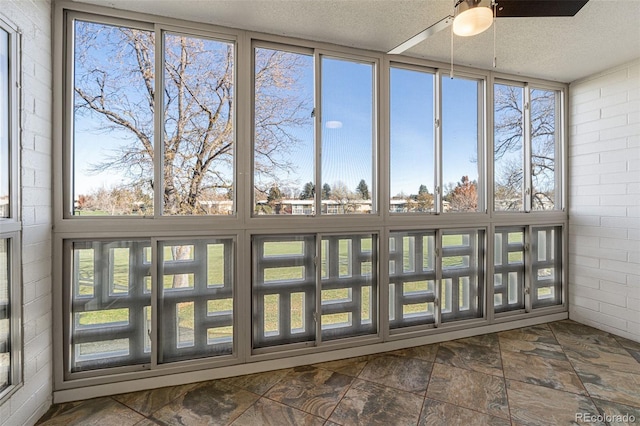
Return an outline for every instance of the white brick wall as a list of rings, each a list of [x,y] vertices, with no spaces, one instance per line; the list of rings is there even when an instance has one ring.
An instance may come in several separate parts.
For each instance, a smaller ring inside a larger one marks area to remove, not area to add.
[[[575,320],[640,342],[640,95],[640,58],[632,62],[571,84],[570,93],[569,194],[569,289],[570,317]]]
[[[22,65],[23,99],[22,124],[22,195],[23,247],[22,251],[23,299],[24,380],[22,387],[0,406],[0,425],[32,425],[46,412],[51,403],[52,388],[51,271],[51,131],[52,127],[51,114],[52,107],[51,92],[52,71],[51,66],[51,5],[49,0],[0,0],[0,13],[18,26],[23,35]]]

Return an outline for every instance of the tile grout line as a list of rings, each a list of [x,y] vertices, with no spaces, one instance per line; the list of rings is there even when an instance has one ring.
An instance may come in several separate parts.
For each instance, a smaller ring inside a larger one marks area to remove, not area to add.
[[[112,396],[107,397],[117,404],[121,405],[131,411],[142,416],[144,420],[145,419],[148,419],[148,417],[142,413],[135,409],[117,400]]]
[[[587,394],[587,395],[570,390],[564,389],[558,389],[553,387],[545,386],[540,384],[527,382],[527,381],[515,378],[506,378],[506,374],[504,377],[506,379],[529,385],[539,386],[544,388],[569,393],[580,396],[587,397],[589,396],[588,392],[584,386],[580,378],[569,359],[564,352],[564,348],[558,343],[557,347],[560,347],[564,355],[566,360],[569,364],[572,371],[580,381],[580,383]],[[518,355],[522,354],[526,356],[530,356],[547,360],[564,361],[553,358],[548,358],[544,356],[532,353],[524,353],[513,351],[505,351],[507,352],[511,352]],[[514,339],[504,338],[507,340],[516,340]],[[552,365],[552,368],[555,372],[555,369]],[[502,357],[502,349],[501,351],[501,359]],[[504,373],[504,366],[503,368],[503,375]]]
[[[481,411],[477,409],[473,408],[466,407],[446,400],[440,399],[436,397],[427,397],[425,392],[425,399],[427,398],[466,410],[472,411],[479,414],[492,418],[496,418],[508,421],[511,423],[511,419],[505,419],[501,417],[490,414],[491,413]],[[496,376],[489,374],[466,368],[462,367],[453,366],[448,364],[440,363],[436,363],[437,355],[437,353],[433,363],[433,365],[437,364],[442,365],[446,367],[450,367],[457,368],[475,373],[481,374],[490,377],[494,377],[498,378],[500,376]],[[430,385],[431,375],[430,377],[429,383]],[[431,376],[433,373],[433,367],[432,370]],[[439,345],[438,352],[440,349]]]
[[[585,385],[582,378],[578,373],[575,368],[574,363],[572,362],[570,357],[566,354],[564,345],[560,341],[557,336],[556,333],[550,325],[549,328],[561,348],[563,353],[569,362],[572,369],[580,381],[580,382],[587,393],[586,397],[589,399],[599,414],[604,415],[604,411],[600,409],[593,399],[593,397],[590,392]]]
[[[267,396],[267,393],[272,389],[278,384],[283,381],[283,379],[287,377],[289,373],[294,371],[294,369],[289,369],[290,371],[277,381],[273,384],[266,390],[261,395],[256,393],[260,397],[244,411],[245,412],[252,406],[256,403],[261,399],[266,399],[277,404],[279,404],[292,409],[306,414],[322,420],[324,425],[329,420],[310,412],[303,409],[292,406],[282,401],[278,401],[274,399]],[[331,370],[321,367],[312,367],[316,369],[320,369],[334,373],[338,373]],[[242,388],[245,390],[250,392],[252,391]],[[309,366],[313,366],[310,363]],[[240,417],[239,415],[236,419]]]
[[[325,420],[324,424],[325,424],[330,421],[331,420],[329,420],[337,408],[343,400],[355,381],[362,372],[366,367],[370,360],[366,360],[365,364],[356,377],[348,376],[352,378],[352,379],[344,393],[340,399],[333,408],[326,419]],[[343,374],[331,370],[327,370],[330,371],[334,374]],[[331,421],[331,422],[339,424],[341,424],[337,422]]]
[[[513,426],[514,422],[513,416],[511,410],[511,405],[509,401],[509,395],[508,388],[506,380],[507,380],[504,366],[504,362],[499,333],[497,333],[498,345],[498,349],[499,351],[502,370],[502,376],[504,387],[506,400],[507,404],[508,416],[509,416],[508,420]]]
[[[426,402],[428,390],[431,383],[431,379],[433,375],[433,371],[436,363],[437,355],[440,349],[440,344],[436,342],[437,348],[435,355],[434,353],[434,358],[432,363],[431,364],[431,369],[429,375],[429,379],[428,379],[426,388],[424,394],[422,405],[419,414],[416,426],[418,426],[420,423]]]

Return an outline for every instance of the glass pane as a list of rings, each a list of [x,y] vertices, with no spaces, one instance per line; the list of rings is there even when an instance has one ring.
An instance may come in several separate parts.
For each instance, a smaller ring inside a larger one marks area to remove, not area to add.
[[[524,262],[525,250],[524,238],[525,236],[525,228],[521,227],[516,227],[512,228],[496,228],[494,240],[494,278],[493,282],[494,292],[494,308],[495,312],[503,312],[524,309],[525,305],[524,293],[525,287],[525,266]]]
[[[158,249],[160,270],[159,279],[164,285],[158,289],[159,349],[158,363],[165,363],[198,358],[231,354],[233,339],[233,239],[197,239],[185,241],[160,241]]]
[[[312,55],[288,52],[263,48],[255,48],[254,90],[255,99],[254,108],[255,115],[254,140],[254,214],[288,214],[309,215],[314,214],[315,177],[314,172],[314,63]]]
[[[557,93],[554,91],[534,89],[531,92],[531,138],[532,196],[532,210],[553,210],[560,207],[555,204],[558,194],[556,182],[556,167],[555,158],[557,139],[556,117]]]
[[[3,237],[0,241],[0,392],[11,384],[11,331],[10,288],[10,263],[9,248],[10,240]]]
[[[310,341],[315,340],[315,323],[314,319],[316,292],[315,237],[310,235],[304,236],[257,236],[253,238],[252,281],[253,325],[253,347],[257,348],[283,344]]]
[[[209,244],[207,248],[207,279],[208,287],[215,287],[220,288],[225,286],[225,276],[228,271],[224,264],[229,260],[225,258],[228,254],[226,249],[229,248],[223,243]]]
[[[446,322],[469,318],[478,318],[483,316],[484,285],[483,262],[483,244],[484,232],[471,230],[469,231],[442,231],[442,282],[441,293],[442,321]]]
[[[111,276],[109,281],[110,285],[109,293],[113,295],[118,294],[127,294],[129,290],[129,275],[128,275],[130,259],[130,253],[129,248],[124,247],[122,248],[115,248],[111,249],[109,254],[111,267],[110,272]]]
[[[442,77],[442,140],[443,212],[473,212],[479,210],[478,199],[478,156],[481,131],[481,122],[482,112],[479,108],[480,97],[482,85],[480,81],[467,79]]]
[[[234,47],[232,43],[175,34],[164,34],[164,127],[163,188],[164,215],[224,215],[233,214],[235,133],[234,124],[234,101],[235,93],[234,70]]]
[[[144,252],[150,245],[148,240],[131,240],[127,241],[74,241],[72,246],[71,309],[71,371],[74,372],[127,365],[146,364],[150,362],[150,351],[148,338],[150,307],[151,303],[150,294],[146,289],[145,280],[151,276],[150,265],[144,261]]]
[[[305,293],[291,293],[291,333],[295,333],[304,332],[305,328],[305,305],[304,301]]]
[[[540,307],[562,304],[562,228],[558,226],[556,227],[538,227],[532,228],[532,238],[533,236],[531,255],[532,253],[532,305],[534,309]]]
[[[500,84],[494,84],[494,168],[495,180],[494,184],[495,198],[495,211],[522,211],[524,207],[523,203],[524,181],[524,88],[515,86]]]
[[[377,249],[376,236],[371,234],[363,235],[347,235],[323,236],[323,240],[321,258],[328,259],[324,263],[328,265],[327,276],[321,281],[322,329],[322,340],[330,340],[344,337],[376,333],[376,313],[370,308],[378,305],[375,299],[377,284]]]
[[[389,320],[391,329],[409,326],[434,323],[436,270],[435,269],[435,231],[410,231],[408,232],[392,232],[389,238],[390,252],[389,291],[390,315]]]
[[[434,210],[434,74],[409,70],[391,67],[390,132],[390,212],[430,212]]]
[[[367,214],[373,212],[372,195],[375,189],[373,169],[374,159],[374,80],[374,64],[365,63],[322,57],[322,164],[322,214]]]
[[[153,122],[154,102],[154,32],[75,20],[73,68],[74,72],[73,161],[73,187],[74,215],[153,215],[153,162],[154,126]]]
[[[9,34],[0,28],[0,218],[5,218],[10,217],[10,177],[11,173],[10,160],[10,119],[9,110],[11,106],[10,101],[9,62]],[[0,377],[0,391],[2,388],[2,380]]]

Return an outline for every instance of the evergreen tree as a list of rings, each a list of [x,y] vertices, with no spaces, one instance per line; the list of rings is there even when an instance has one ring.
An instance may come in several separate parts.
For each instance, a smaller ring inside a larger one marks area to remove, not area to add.
[[[331,197],[331,193],[332,191],[330,185],[327,183],[325,183],[322,188],[322,199],[328,199]]]
[[[309,182],[304,185],[301,193],[299,197],[301,200],[312,199],[314,198],[315,192],[315,187],[313,183],[314,182]]]
[[[368,186],[364,179],[362,179],[356,188],[356,192],[365,200],[370,199],[370,196]]]

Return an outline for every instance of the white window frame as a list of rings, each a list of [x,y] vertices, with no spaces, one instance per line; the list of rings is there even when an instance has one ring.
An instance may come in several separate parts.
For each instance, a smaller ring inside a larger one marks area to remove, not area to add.
[[[0,29],[7,32],[9,44],[8,80],[9,84],[9,101],[8,122],[2,124],[8,126],[9,139],[8,143],[9,161],[9,218],[0,218],[0,238],[8,240],[8,264],[9,290],[10,328],[10,385],[0,392],[0,405],[23,384],[23,360],[22,315],[21,235],[22,225],[21,219],[20,172],[21,168],[20,159],[21,89],[22,78],[21,73],[22,34],[19,28],[0,14]]]

